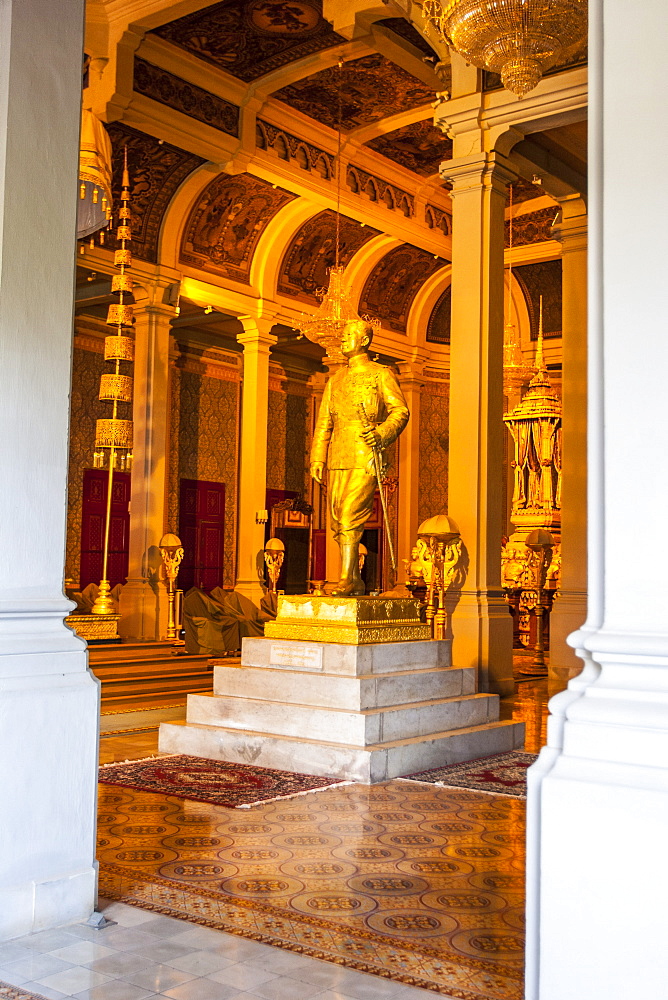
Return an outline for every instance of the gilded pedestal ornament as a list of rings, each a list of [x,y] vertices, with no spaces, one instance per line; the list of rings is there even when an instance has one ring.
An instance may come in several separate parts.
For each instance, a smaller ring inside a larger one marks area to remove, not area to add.
[[[168,606],[168,616],[167,639],[174,641],[178,640],[181,630],[181,601],[177,610],[176,603],[177,593],[182,599],[183,592],[176,589],[176,582],[180,565],[185,554],[179,537],[168,532],[161,539],[159,547],[161,554],[167,582]]]
[[[514,443],[513,473],[514,477],[511,520],[516,529],[507,540],[502,551],[502,582],[515,624],[515,647],[524,647],[530,644],[531,618],[536,622],[536,646],[542,645],[546,617],[559,586],[561,554],[560,545],[561,503],[561,402],[552,388],[544,359],[541,299],[538,342],[536,354],[535,373],[521,402],[503,417],[512,435]],[[530,546],[529,537],[537,538],[536,531],[550,540],[545,550]],[[536,648],[537,661],[542,660],[543,651]],[[550,560],[544,564],[545,554],[549,549]]]

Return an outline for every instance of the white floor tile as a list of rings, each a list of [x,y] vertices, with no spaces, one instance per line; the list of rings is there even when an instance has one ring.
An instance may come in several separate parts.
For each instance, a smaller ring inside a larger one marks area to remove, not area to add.
[[[227,966],[218,972],[208,974],[208,978],[220,983],[231,986],[237,989],[247,991],[252,990],[255,986],[275,978],[275,974],[267,970],[244,963],[238,963]]]
[[[57,990],[51,988],[39,983],[29,981],[20,987],[28,992],[32,992],[49,1000],[70,1000],[70,994],[65,994]]]
[[[150,991],[119,980],[115,980],[106,984],[75,994],[76,1000],[144,1000],[151,995],[156,996]]]
[[[321,986],[297,980],[284,976],[280,976],[269,981],[254,987],[252,991],[265,1000],[309,1000],[323,991]]]
[[[177,969],[187,972],[191,972],[194,976],[206,976],[213,972],[217,972],[232,963],[218,952],[212,951],[199,951],[179,957],[167,960],[165,964],[172,966]]]
[[[49,954],[43,955],[32,953],[29,958],[20,959],[3,967],[3,971],[23,976],[23,981],[37,980],[49,975],[71,968],[74,962],[68,962]],[[4,976],[0,971],[0,981]]]
[[[194,927],[191,925],[184,925],[184,929],[182,933],[170,937],[174,944],[187,947],[194,951],[213,949],[219,949],[221,942],[221,932],[215,929],[206,927]]]
[[[95,987],[111,981],[112,977],[99,973],[87,968],[76,966],[68,970],[57,973],[53,975],[41,978],[36,982],[60,991],[66,995],[72,995],[87,989]]]
[[[110,956],[100,958],[86,965],[94,971],[107,974],[117,978],[126,978],[128,974],[136,973],[146,969],[147,965],[150,964],[146,958],[133,952],[127,951],[116,953]]]
[[[239,991],[215,982],[209,979],[195,979],[166,991],[161,995],[177,1000],[231,1000],[238,997]]]
[[[93,961],[116,954],[115,950],[98,943],[82,940],[64,947],[49,951],[50,955],[63,961],[68,962],[74,965],[86,965]]]
[[[121,977],[128,982],[140,986],[153,989],[157,994],[199,977],[165,964],[154,964],[143,971]]]

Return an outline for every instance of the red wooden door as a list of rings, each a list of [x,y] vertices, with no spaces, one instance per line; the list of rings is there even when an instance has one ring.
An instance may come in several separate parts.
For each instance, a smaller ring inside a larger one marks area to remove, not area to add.
[[[108,485],[108,472],[104,470],[84,469],[83,488],[80,574],[79,587],[83,590],[90,582],[99,583],[102,575],[103,547]],[[115,472],[113,476],[108,565],[108,577],[111,587],[126,582],[128,569],[129,533],[129,507],[131,478],[129,473]]]
[[[182,479],[180,489],[180,510],[179,533],[184,549],[184,558],[179,572],[178,585],[184,592],[194,586],[207,591],[223,584],[223,571],[225,512],[225,483]]]

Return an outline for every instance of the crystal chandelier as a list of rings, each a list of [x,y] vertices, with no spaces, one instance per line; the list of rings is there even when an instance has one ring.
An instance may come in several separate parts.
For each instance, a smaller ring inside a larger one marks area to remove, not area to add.
[[[346,360],[340,350],[340,346],[344,327],[350,322],[366,321],[376,329],[381,325],[379,320],[366,316],[360,316],[352,300],[352,291],[347,285],[344,279],[345,266],[340,263],[340,201],[341,185],[340,172],[342,137],[342,100],[341,77],[344,59],[340,58],[338,64],[339,73],[336,171],[335,175],[336,189],[335,262],[329,272],[329,286],[325,289],[319,289],[317,294],[322,297],[320,306],[314,314],[302,314],[298,326],[299,334],[323,347],[326,352],[325,362],[342,363]]]
[[[425,20],[437,30],[448,44],[475,66],[501,75],[503,86],[521,98],[537,85],[545,71],[553,65],[564,51],[582,40],[587,33],[587,0],[422,0],[422,14]]]

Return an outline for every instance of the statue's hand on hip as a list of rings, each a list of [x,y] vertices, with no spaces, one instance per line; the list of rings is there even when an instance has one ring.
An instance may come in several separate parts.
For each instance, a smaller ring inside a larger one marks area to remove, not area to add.
[[[316,480],[319,484],[323,484],[324,463],[320,462],[315,462],[310,465],[310,474],[312,478]]]

